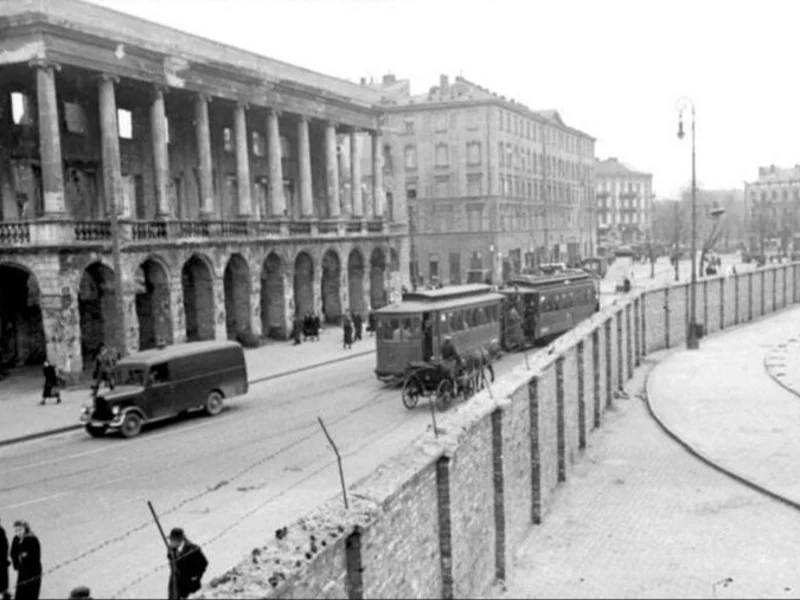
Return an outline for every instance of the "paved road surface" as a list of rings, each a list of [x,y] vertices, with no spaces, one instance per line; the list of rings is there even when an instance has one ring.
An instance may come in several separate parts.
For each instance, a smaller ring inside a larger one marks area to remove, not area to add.
[[[82,431],[0,449],[0,515],[7,524],[20,517],[29,520],[41,541],[45,571],[86,551],[90,555],[44,576],[42,597],[65,597],[73,586],[89,585],[95,597],[108,597],[142,577],[119,597],[157,598],[166,596],[166,556],[157,530],[150,519],[146,501],[151,499],[162,516],[165,529],[182,525],[190,538],[203,545],[211,563],[208,576],[219,574],[234,565],[252,548],[262,545],[279,527],[299,517],[340,491],[334,455],[315,421],[321,415],[343,455],[347,481],[352,484],[426,430],[431,420],[427,404],[422,403],[412,412],[402,406],[399,390],[381,386],[372,373],[375,356],[368,356],[254,386],[248,396],[232,402],[228,411],[215,418],[192,418],[148,431],[136,439],[91,439]],[[522,355],[509,355],[496,365],[499,376],[523,360]],[[93,552],[111,538],[122,538]]]
[[[586,455],[569,475],[544,523],[535,527],[517,554],[505,594],[495,589],[495,598],[797,598],[800,580],[796,563],[800,547],[800,524],[796,511],[771,500],[730,479],[695,459],[661,430],[650,417],[642,401],[632,393],[629,400],[616,400],[616,409],[607,415],[602,430],[590,437]],[[630,392],[641,388],[641,375]]]

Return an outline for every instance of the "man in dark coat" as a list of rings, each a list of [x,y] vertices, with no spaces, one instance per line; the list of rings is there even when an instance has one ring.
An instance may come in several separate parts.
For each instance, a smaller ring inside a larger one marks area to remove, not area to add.
[[[353,341],[353,322],[349,314],[344,316],[343,325],[343,349],[351,349]]]
[[[38,600],[41,588],[42,567],[41,562],[41,553],[39,541],[32,532],[27,522],[21,521],[14,522],[15,536],[11,546],[10,555],[13,567],[17,572],[17,582],[14,600]]]
[[[370,333],[371,337],[375,333],[376,323],[376,318],[373,311],[370,310],[368,317],[368,325],[367,329]]]
[[[170,549],[168,555],[171,565],[174,570],[171,575],[168,596],[170,600],[183,600],[200,589],[202,578],[208,566],[208,562],[200,547],[187,539],[183,530],[175,527],[169,534],[169,543]]]
[[[0,597],[4,600],[10,600],[11,597],[8,591],[9,587],[9,547],[8,539],[4,529],[0,524]]]
[[[363,321],[360,313],[356,312],[353,316],[353,322],[355,336],[353,340],[358,341],[362,340]]]
[[[41,403],[42,405],[46,404],[46,400],[49,398],[55,398],[57,403],[61,403],[59,380],[58,374],[55,366],[51,364],[47,359],[43,365],[44,385]]]
[[[321,324],[321,320],[319,315],[315,313],[313,316],[313,323],[315,339],[316,341],[320,341]]]

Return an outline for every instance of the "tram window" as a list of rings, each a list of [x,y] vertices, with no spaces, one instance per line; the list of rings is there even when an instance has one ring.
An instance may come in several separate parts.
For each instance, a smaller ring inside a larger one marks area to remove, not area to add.
[[[492,322],[499,322],[498,305],[492,305],[490,308],[490,313]]]
[[[463,324],[463,315],[461,311],[456,311],[451,314],[451,330],[455,332],[461,331],[464,329]]]
[[[410,339],[420,339],[421,331],[421,319],[418,317],[413,317],[408,319],[410,330]]]
[[[408,317],[401,319],[402,329],[402,340],[408,340],[412,339],[412,332],[411,319]]]
[[[445,334],[450,333],[448,313],[442,313],[441,316],[440,330],[441,334]]]

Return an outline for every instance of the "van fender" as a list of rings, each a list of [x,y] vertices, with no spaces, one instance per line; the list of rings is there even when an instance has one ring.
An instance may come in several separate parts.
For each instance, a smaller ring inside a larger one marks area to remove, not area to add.
[[[122,410],[121,410],[119,414],[111,421],[110,426],[115,427],[121,426],[122,423],[127,415],[132,412],[136,414],[142,419],[143,423],[147,423],[149,420],[144,414],[138,407],[128,407]]]

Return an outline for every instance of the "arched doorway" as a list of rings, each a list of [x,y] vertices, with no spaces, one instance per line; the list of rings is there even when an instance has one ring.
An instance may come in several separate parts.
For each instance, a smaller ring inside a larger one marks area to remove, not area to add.
[[[207,260],[197,255],[192,255],[184,264],[181,275],[182,279],[183,299],[187,341],[213,340],[215,336],[215,313],[212,270]]]
[[[297,257],[295,261],[294,286],[295,315],[303,315],[313,311],[314,307],[313,278],[313,260],[307,253],[301,252]]]
[[[172,343],[172,329],[169,284],[168,274],[164,266],[155,260],[149,258],[141,265],[136,274],[137,293],[136,298],[136,308],[139,325],[140,350],[145,350],[158,346]]]
[[[341,266],[339,258],[335,251],[329,250],[324,254],[322,265],[322,280],[321,287],[323,306],[323,312],[326,323],[337,324],[341,321],[342,311],[340,293],[341,271]]]
[[[283,261],[276,253],[272,252],[267,256],[262,267],[261,284],[261,307],[262,331],[264,336],[279,339],[286,339],[287,335],[285,322],[284,279]]]
[[[373,310],[383,307],[386,303],[385,294],[385,283],[386,258],[384,252],[380,247],[376,247],[372,252],[370,262],[371,267],[370,278],[370,303]]]
[[[233,254],[229,260],[224,273],[224,284],[226,319],[226,326],[228,339],[237,339],[244,335],[248,335],[252,332],[250,299],[251,293],[251,285],[249,267],[246,260],[239,254]]]
[[[99,262],[94,262],[84,270],[80,281],[78,297],[81,339],[81,349],[84,365],[89,367],[102,344],[109,346],[114,346],[116,341],[116,302],[114,282],[114,272],[108,267]]]
[[[0,370],[26,364],[41,364],[46,357],[46,347],[38,283],[34,275],[24,268],[3,263],[0,267],[0,323]]]
[[[353,249],[348,258],[348,288],[350,308],[351,312],[355,313],[357,312],[362,313],[366,311],[364,289],[364,273],[365,269],[363,256],[358,249]]]

